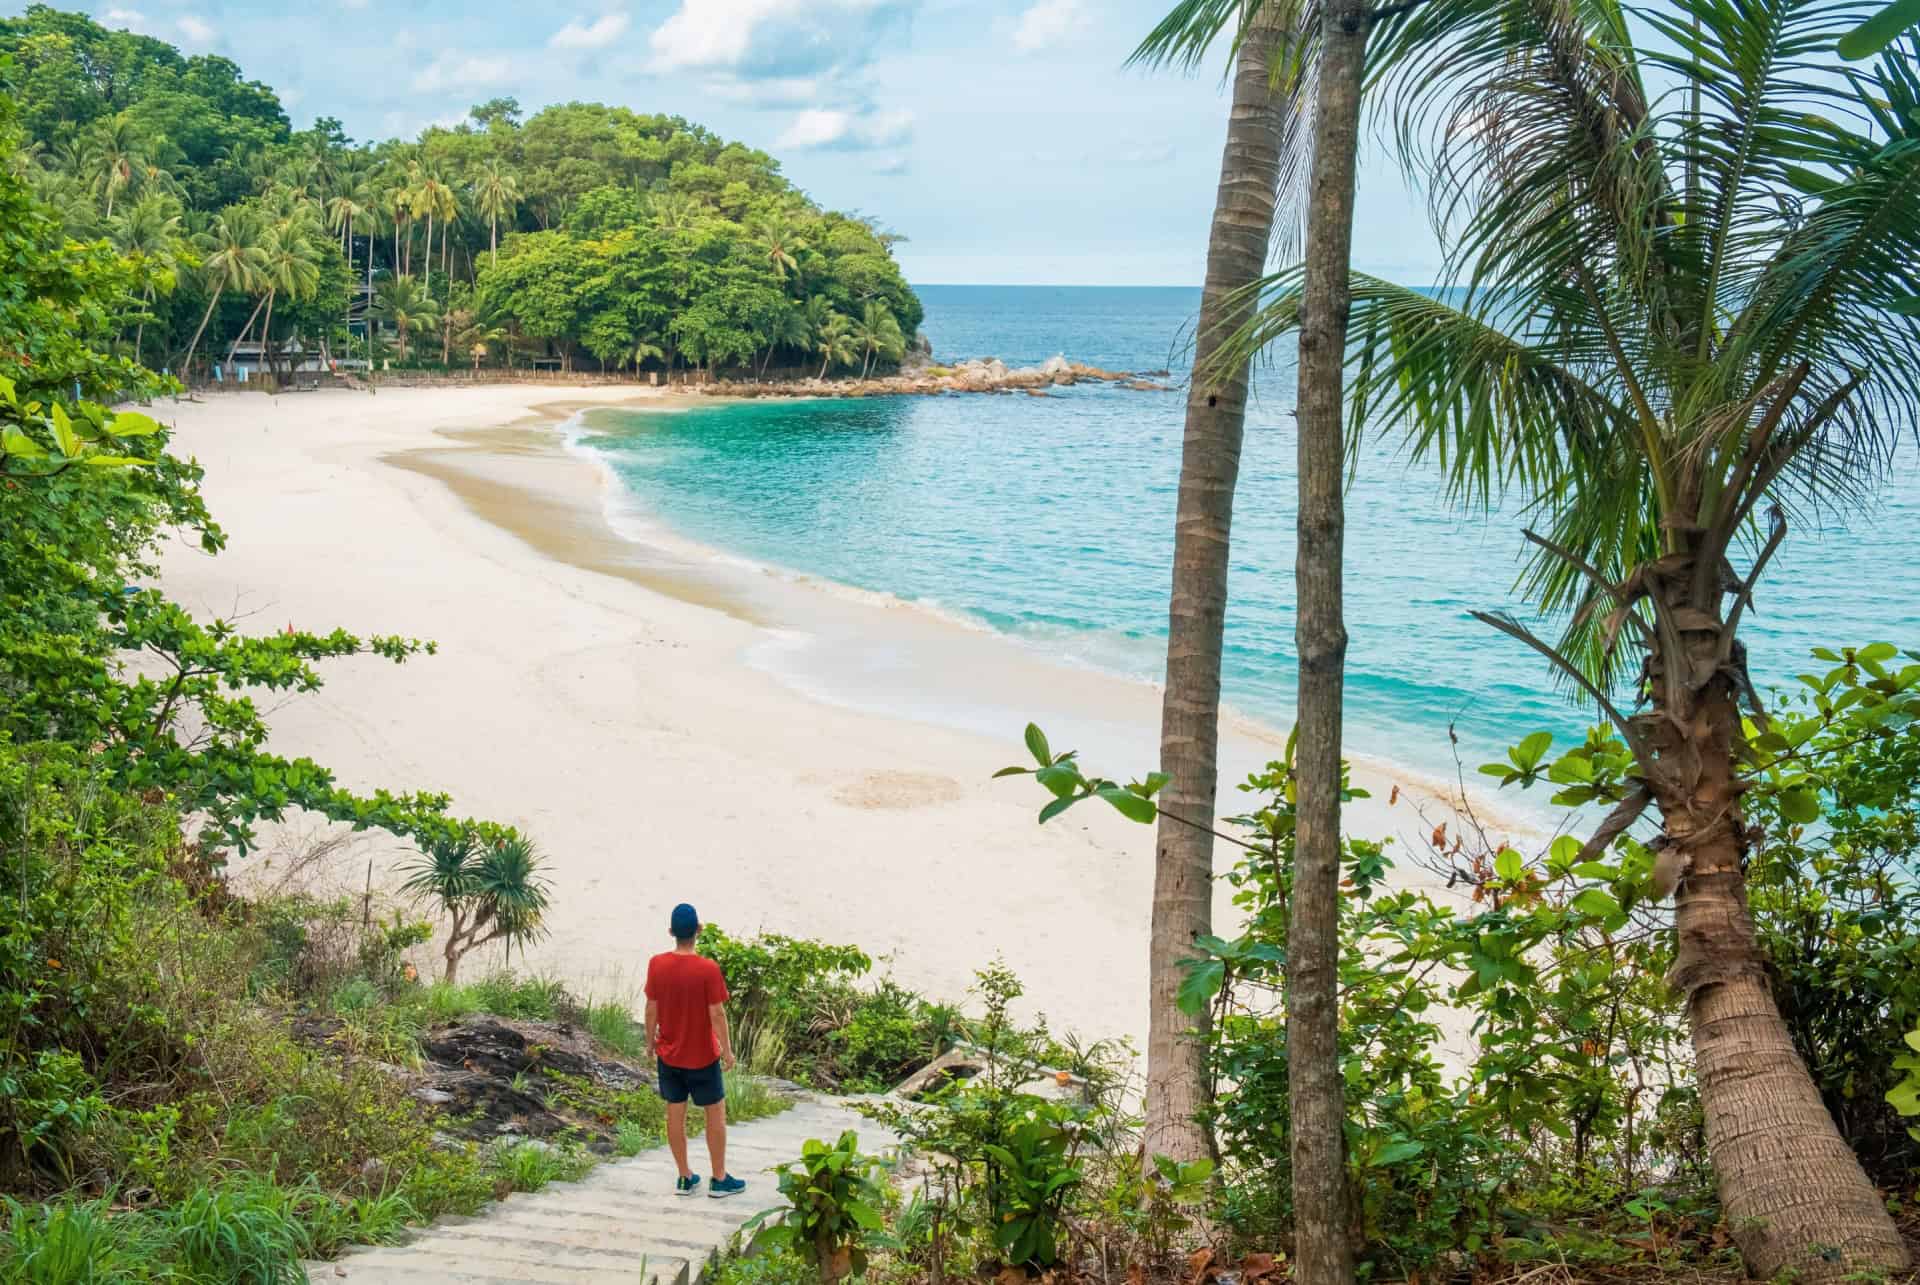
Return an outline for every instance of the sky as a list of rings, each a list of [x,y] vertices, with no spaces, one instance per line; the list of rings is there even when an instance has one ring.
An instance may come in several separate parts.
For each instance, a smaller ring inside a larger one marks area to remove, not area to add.
[[[908,238],[896,251],[913,283],[1196,285],[1200,283],[1226,119],[1224,44],[1203,72],[1149,71],[1124,64],[1170,0],[557,0],[533,4],[483,0],[313,0],[297,5],[219,0],[121,0],[80,6],[104,24],[160,36],[190,53],[219,52],[277,90],[297,127],[331,115],[357,140],[413,135],[429,123],[456,123],[473,103],[509,94],[529,113],[554,102],[587,99],[685,117],[775,155],[789,177],[825,207],[866,213]],[[1362,157],[1355,264],[1412,285],[1431,282],[1440,253],[1421,206],[1377,144]]]

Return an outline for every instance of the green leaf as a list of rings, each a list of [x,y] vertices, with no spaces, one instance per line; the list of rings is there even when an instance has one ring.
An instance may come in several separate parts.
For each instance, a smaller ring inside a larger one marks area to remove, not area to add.
[[[1509,753],[1515,764],[1525,770],[1531,770],[1539,764],[1552,744],[1553,734],[1546,731],[1538,731],[1527,736],[1515,747]]]
[[[1151,823],[1157,818],[1157,807],[1150,799],[1117,787],[1105,787],[1095,793],[1107,801],[1126,818],[1140,823]]]
[[[868,1230],[879,1230],[883,1225],[883,1220],[878,1212],[868,1205],[857,1201],[847,1201],[842,1208],[862,1227]]]
[[[145,465],[149,462],[137,457],[90,453],[81,457],[81,464],[96,467],[133,467]]]
[[[1920,24],[1920,0],[1891,0],[1875,15],[1840,39],[1837,49],[1843,59],[1850,61],[1860,61],[1880,53],[1908,28]]]
[[[1780,793],[1779,800],[1782,814],[1790,820],[1802,824],[1811,823],[1820,817],[1820,808],[1818,796],[1813,790],[1805,787],[1794,787]]]
[[[1575,859],[1579,854],[1583,846],[1580,840],[1570,835],[1561,835],[1554,840],[1549,850],[1549,869],[1563,873],[1571,869]]]
[[[1903,1038],[1906,1043],[1917,1052],[1920,1052],[1920,1028],[1906,1034]]]
[[[1031,773],[1033,769],[1017,766],[1008,766],[993,773],[993,780],[1014,775],[1023,775]]]
[[[1581,892],[1574,897],[1571,904],[1576,911],[1595,918],[1604,919],[1612,918],[1621,912],[1621,908],[1615,898],[1600,889],[1590,888]]]
[[[115,437],[133,437],[154,435],[162,431],[161,425],[149,416],[135,411],[124,411],[116,414],[106,427],[106,431]]]
[[[42,446],[16,427],[8,426],[0,434],[0,454],[8,454],[29,459],[44,458],[50,453]]]
[[[1036,779],[1050,792],[1058,798],[1068,798],[1084,781],[1077,769],[1066,765],[1056,765],[1037,769],[1034,773]]]
[[[1042,768],[1050,766],[1053,762],[1049,744],[1042,730],[1034,723],[1029,722],[1025,730],[1025,744]]]
[[[75,458],[83,452],[82,442],[74,431],[69,417],[63,408],[56,403],[51,408],[54,435],[57,447],[62,455],[68,458]]]
[[[1370,1164],[1377,1167],[1384,1167],[1410,1159],[1424,1152],[1425,1144],[1417,1140],[1403,1140],[1388,1143],[1373,1154],[1370,1160]]]
[[[1908,295],[1897,298],[1886,305],[1887,310],[1894,313],[1907,316],[1920,316],[1920,295]]]
[[[0,375],[0,396],[10,405],[17,406],[16,384],[12,378]]]
[[[1038,819],[1039,823],[1044,824],[1070,807],[1079,800],[1073,797],[1065,797],[1052,800],[1040,810]]]
[[[1218,995],[1225,978],[1225,963],[1218,959],[1185,961],[1186,973],[1178,992],[1176,1001],[1181,1011],[1190,1017],[1197,1017],[1206,1012],[1213,999]]]
[[[1518,852],[1511,848],[1503,848],[1496,856],[1494,864],[1496,872],[1501,879],[1508,882],[1519,881],[1524,871],[1524,860]]]

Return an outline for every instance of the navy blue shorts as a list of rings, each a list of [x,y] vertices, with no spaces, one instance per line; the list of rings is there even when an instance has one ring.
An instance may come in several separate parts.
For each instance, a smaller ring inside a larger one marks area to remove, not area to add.
[[[691,1099],[694,1105],[705,1108],[724,1101],[724,1084],[720,1061],[716,1061],[704,1068],[690,1070],[671,1066],[664,1061],[657,1059],[659,1092],[664,1100],[671,1104],[683,1103]]]

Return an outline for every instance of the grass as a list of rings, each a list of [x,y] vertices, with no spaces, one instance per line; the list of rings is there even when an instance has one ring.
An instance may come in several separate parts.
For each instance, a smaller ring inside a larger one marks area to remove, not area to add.
[[[533,1140],[525,1140],[495,1148],[490,1158],[492,1173],[514,1192],[538,1192],[554,1181],[575,1181],[591,1170],[596,1162],[592,1155],[579,1148],[567,1145],[556,1146]]]

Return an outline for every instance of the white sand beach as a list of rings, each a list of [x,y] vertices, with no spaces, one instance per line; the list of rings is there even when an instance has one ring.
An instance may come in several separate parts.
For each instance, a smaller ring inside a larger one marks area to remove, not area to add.
[[[174,448],[205,465],[205,495],[231,546],[216,558],[177,542],[164,555],[165,588],[201,616],[241,616],[252,630],[341,627],[435,639],[439,654],[396,666],[371,656],[326,665],[326,688],[271,709],[277,751],[314,756],[354,787],[449,790],[458,811],[519,825],[546,853],[553,882],[552,936],[527,961],[597,994],[631,995],[648,954],[663,947],[668,908],[685,899],[730,932],[772,931],[856,943],[882,957],[901,982],[941,998],[962,998],[975,968],[1000,955],[1022,977],[1034,1008],[1084,1036],[1143,1036],[1153,832],[1089,804],[1042,828],[1034,820],[1043,795],[1030,780],[990,780],[995,768],[1025,759],[1020,728],[1032,716],[1095,771],[1127,778],[1152,766],[1159,698],[1152,686],[1066,666],[932,614],[716,561],[678,542],[635,543],[608,525],[604,473],[565,447],[555,426],[577,407],[631,400],[645,389],[494,386],[222,397],[155,408],[177,431]],[[1373,797],[1349,810],[1348,830],[1371,837],[1425,834],[1414,806],[1432,787],[1376,762],[1355,769]],[[358,888],[372,859],[375,886],[391,888],[402,845],[372,833],[329,860],[340,885]],[[1229,782],[1280,752],[1278,735],[1236,719],[1224,751]],[[274,862],[320,829],[312,822],[275,833],[262,858]]]

